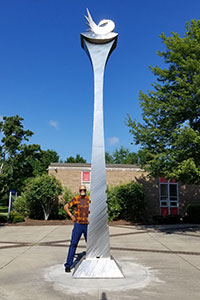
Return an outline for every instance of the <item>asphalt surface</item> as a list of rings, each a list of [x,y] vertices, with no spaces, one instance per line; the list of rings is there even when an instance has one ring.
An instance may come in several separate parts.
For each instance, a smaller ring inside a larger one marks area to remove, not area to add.
[[[104,300],[132,299],[177,300],[200,300],[200,226],[191,225],[150,227],[140,226],[110,226],[110,237],[111,253],[126,277],[122,279],[74,279],[71,273],[65,273],[63,265],[66,257],[71,235],[72,226],[56,226],[0,226],[0,300],[42,299],[55,300],[59,299]],[[84,240],[81,240],[77,252],[80,257],[86,249]]]

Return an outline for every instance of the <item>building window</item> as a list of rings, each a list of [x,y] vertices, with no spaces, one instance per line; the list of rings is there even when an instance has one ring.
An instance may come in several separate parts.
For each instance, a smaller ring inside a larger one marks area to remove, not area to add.
[[[81,174],[81,185],[85,185],[88,191],[89,189],[90,191],[91,174],[91,172],[89,171],[82,171]]]
[[[168,180],[168,179],[161,177],[160,180],[160,206],[161,214],[162,216],[175,215],[179,214],[179,210],[178,191],[178,183],[173,179]]]

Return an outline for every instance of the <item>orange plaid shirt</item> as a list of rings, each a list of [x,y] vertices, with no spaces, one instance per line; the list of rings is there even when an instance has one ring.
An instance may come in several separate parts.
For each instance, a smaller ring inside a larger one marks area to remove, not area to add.
[[[76,219],[76,222],[82,224],[89,224],[88,219],[89,209],[89,205],[90,201],[89,196],[84,196],[86,197],[82,198],[80,196],[76,196],[71,200],[69,202],[69,207],[75,206],[74,207],[74,215]]]

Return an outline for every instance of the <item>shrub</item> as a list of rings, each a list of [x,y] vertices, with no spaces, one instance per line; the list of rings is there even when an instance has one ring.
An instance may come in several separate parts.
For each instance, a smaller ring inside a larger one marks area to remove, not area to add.
[[[14,215],[13,222],[13,223],[24,222],[25,219],[23,218],[25,217],[19,214],[15,216]]]
[[[0,223],[6,223],[8,218],[7,216],[8,214],[8,206],[4,206],[0,205]]]
[[[24,216],[20,214],[16,211],[11,211],[9,217],[9,222],[15,223],[19,222],[23,222],[24,220]]]
[[[56,218],[58,211],[58,197],[62,192],[62,187],[60,181],[58,181],[55,177],[55,176],[44,174],[43,175],[33,178],[27,182],[24,192],[26,199],[28,207],[29,213],[29,217],[40,219],[42,211],[45,219],[46,220],[51,216],[52,218]]]
[[[70,188],[66,187],[65,186],[63,196],[63,201],[61,202],[63,206],[64,205],[70,201],[75,195],[76,194],[72,192]]]
[[[58,212],[58,217],[56,217],[60,220],[64,220],[68,218],[68,217],[63,207],[59,207]]]
[[[120,218],[131,221],[139,221],[143,219],[143,213],[146,207],[146,203],[144,199],[144,194],[142,185],[139,184],[134,182],[130,182],[132,183],[129,183],[110,188],[108,188],[108,211],[109,219],[111,220],[116,218]]]
[[[187,222],[196,223],[200,224],[200,204],[190,204],[187,208],[187,217],[185,218]]]
[[[118,199],[117,194],[119,187],[119,186],[112,186],[107,188],[107,195],[108,213],[108,217],[109,221],[111,221],[116,220],[119,216],[121,211],[121,207]]]
[[[62,220],[67,219],[69,219],[69,217],[66,213],[64,209],[64,205],[70,201],[77,193],[73,193],[69,187],[65,187],[64,190],[63,195],[59,204],[61,205],[59,205],[58,214],[58,219]],[[74,211],[74,207],[71,208],[72,214]]]
[[[146,207],[146,203],[144,199],[144,194],[142,185],[134,182],[132,182],[125,185],[121,185],[118,191],[117,195],[119,199],[122,210],[120,215],[122,219],[133,221],[139,221],[143,219],[143,214]]]
[[[8,193],[3,193],[5,194],[0,194],[0,200],[1,198],[0,203],[0,205],[7,206],[8,206],[9,200],[9,198]]]
[[[25,217],[29,216],[28,215],[28,207],[25,194],[23,192],[20,196],[19,195],[15,201],[14,200],[13,207],[17,212]]]
[[[5,215],[0,215],[0,223],[6,223],[8,221],[8,217]]]

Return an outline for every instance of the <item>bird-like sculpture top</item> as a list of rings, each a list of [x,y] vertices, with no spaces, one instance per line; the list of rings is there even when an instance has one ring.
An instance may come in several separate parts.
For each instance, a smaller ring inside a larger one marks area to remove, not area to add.
[[[105,35],[113,31],[115,27],[115,23],[111,20],[103,19],[105,20],[100,21],[98,25],[94,22],[88,9],[87,8],[87,12],[88,16],[85,16],[86,20],[88,21],[87,25],[89,26],[89,30],[93,32],[98,35]]]

